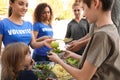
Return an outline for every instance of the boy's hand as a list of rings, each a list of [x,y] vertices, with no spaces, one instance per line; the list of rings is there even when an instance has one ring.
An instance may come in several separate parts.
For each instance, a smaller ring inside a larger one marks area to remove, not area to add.
[[[51,51],[50,51],[48,55],[49,59],[50,60],[57,63],[61,60],[59,56],[55,53]]]
[[[63,54],[62,58],[66,58],[64,59],[71,57],[73,53],[74,52],[68,51],[70,50],[65,50],[64,52],[64,56]]]

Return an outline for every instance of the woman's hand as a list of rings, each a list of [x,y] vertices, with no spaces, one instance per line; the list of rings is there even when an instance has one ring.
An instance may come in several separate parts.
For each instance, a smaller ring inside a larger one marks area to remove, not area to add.
[[[44,40],[52,38],[49,36],[43,36],[41,37],[36,39],[37,42],[43,41]]]
[[[43,45],[48,46],[46,47],[52,48],[50,44],[51,44],[52,40],[53,41],[55,40],[52,38],[48,39],[46,39],[43,41]]]

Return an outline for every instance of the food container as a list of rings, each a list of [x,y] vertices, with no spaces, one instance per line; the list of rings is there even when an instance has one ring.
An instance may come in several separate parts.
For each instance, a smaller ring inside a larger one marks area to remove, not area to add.
[[[56,63],[48,61],[41,61],[39,62],[35,62],[35,65],[33,66],[33,70],[36,75],[38,76],[39,80],[72,80],[72,77],[63,67]]]
[[[53,71],[52,70],[53,66],[54,68],[55,63],[54,62],[46,61],[42,61],[38,62],[35,62],[35,65],[33,66],[33,70],[35,74],[35,76],[36,74],[39,79],[40,80],[57,80],[57,78]]]

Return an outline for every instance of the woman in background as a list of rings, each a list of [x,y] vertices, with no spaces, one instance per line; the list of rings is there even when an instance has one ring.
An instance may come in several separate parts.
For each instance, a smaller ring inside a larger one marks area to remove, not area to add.
[[[40,5],[39,3],[35,9],[33,19],[34,17],[34,23],[33,28],[34,30],[34,34],[37,42],[41,41],[45,39],[53,37],[52,22],[53,17],[53,13],[51,7],[46,3],[40,3]],[[49,61],[48,57],[47,56],[47,52],[50,51],[50,48],[46,46],[42,46],[42,47],[35,49],[34,50],[33,55],[33,59],[36,61]],[[38,39],[40,40],[37,39],[40,38],[42,39]],[[42,38],[40,37],[44,37]]]

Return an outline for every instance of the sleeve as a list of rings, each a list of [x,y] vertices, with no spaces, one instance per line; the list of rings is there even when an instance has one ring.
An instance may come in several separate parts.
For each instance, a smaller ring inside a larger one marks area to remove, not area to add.
[[[70,38],[71,34],[71,28],[70,30],[71,27],[69,23],[67,27],[66,36],[64,37],[69,38]]]
[[[109,36],[105,33],[103,32],[98,32],[96,33],[92,36],[92,37],[88,46],[89,46],[87,50],[87,55],[86,59],[95,66],[98,67],[105,61],[110,52],[110,48],[111,48]]]
[[[33,24],[33,29],[34,31],[38,31],[39,32],[40,25],[38,23],[34,23],[36,24]]]
[[[3,35],[3,31],[5,30],[3,30],[4,28],[3,29],[4,26],[1,20],[0,23],[0,35]]]

